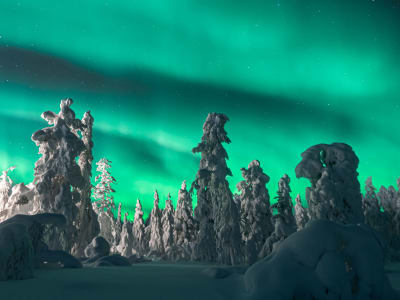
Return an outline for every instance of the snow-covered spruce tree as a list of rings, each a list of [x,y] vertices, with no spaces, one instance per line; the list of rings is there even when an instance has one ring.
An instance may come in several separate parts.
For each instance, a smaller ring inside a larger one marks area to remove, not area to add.
[[[98,235],[100,231],[97,215],[94,211],[91,201],[92,184],[91,183],[92,171],[93,153],[92,155],[93,143],[92,136],[94,119],[90,113],[90,110],[83,115],[81,130],[82,140],[86,148],[81,153],[79,157],[78,164],[81,170],[83,181],[82,188],[76,188],[76,190],[79,194],[79,210],[78,217],[75,223],[77,230],[77,236],[72,250],[72,254],[78,257],[84,257],[84,250],[88,244],[90,244],[94,237]],[[69,126],[72,131],[74,126]]]
[[[149,252],[149,256],[161,258],[164,254],[163,240],[162,237],[163,236],[161,220],[161,211],[159,207],[159,196],[157,191],[155,191],[154,196],[154,204],[153,208],[151,212],[150,220],[150,229]]]
[[[311,187],[306,187],[306,198],[308,205],[308,210],[311,220],[324,219],[345,224],[352,224],[363,223],[364,219],[360,189],[360,184],[357,178],[358,174],[357,169],[359,161],[355,153],[349,145],[342,143],[334,143],[330,145],[326,144],[319,144],[311,147],[301,154],[302,160],[296,167],[295,171],[297,179],[303,177],[309,179],[311,183]]]
[[[277,210],[277,214],[273,216],[274,224],[274,231],[270,237],[265,242],[262,249],[259,254],[260,258],[268,255],[277,248],[279,244],[289,236],[295,232],[297,228],[295,218],[293,214],[293,205],[292,200],[290,194],[291,191],[290,186],[290,177],[286,174],[279,180],[278,185],[277,197],[277,202],[270,207]]]
[[[93,120],[89,112],[85,113],[82,120],[76,119],[75,114],[71,107],[73,103],[72,99],[63,99],[60,104],[60,110],[59,114],[49,111],[45,112],[40,116],[52,126],[36,131],[31,138],[39,148],[41,156],[35,165],[34,181],[26,186],[22,183],[14,186],[6,212],[8,219],[16,214],[33,214],[46,212],[63,214],[67,220],[67,225],[63,228],[58,228],[50,225],[45,227],[44,240],[51,249],[63,249],[79,256],[86,245],[98,231],[98,225],[92,209],[90,200],[91,186],[90,180],[91,174],[92,150],[93,145],[92,138],[92,130]],[[78,165],[75,160],[79,157]]]
[[[97,167],[96,171],[100,173],[95,179],[96,185],[93,189],[93,195],[95,207],[97,207],[97,211],[101,211],[115,209],[114,197],[113,194],[115,191],[111,186],[117,181],[111,174],[109,170],[112,162],[105,158],[102,158],[96,163]]]
[[[124,218],[120,240],[120,242],[117,248],[118,251],[122,256],[129,257],[134,253],[132,253],[133,245],[133,240],[134,240],[132,232],[132,227],[127,217],[128,216],[128,212],[126,212],[124,216]]]
[[[374,229],[381,234],[381,236],[387,239],[387,230],[386,228],[388,224],[384,214],[381,210],[378,198],[376,194],[376,189],[372,182],[372,178],[371,176],[366,179],[365,185],[365,195],[362,199],[362,204],[365,221],[366,224],[370,226]]]
[[[40,116],[52,126],[37,131],[33,134],[31,139],[39,146],[39,154],[42,155],[36,163],[34,171],[34,195],[31,214],[46,212],[63,214],[67,221],[66,226],[62,229],[54,227],[46,229],[44,236],[44,241],[49,245],[50,249],[62,249],[70,252],[79,233],[75,225],[79,212],[77,204],[80,201],[78,193],[73,193],[70,191],[84,188],[85,180],[82,175],[80,167],[76,164],[76,158],[86,149],[84,143],[79,137],[76,132],[82,129],[82,121],[75,118],[75,114],[70,107],[73,103],[72,99],[61,100],[59,114],[49,111],[45,112]]]
[[[166,259],[170,259],[173,257],[174,253],[173,254],[174,242],[173,236],[174,230],[174,217],[175,213],[170,194],[168,194],[168,197],[165,204],[165,207],[162,213],[161,224],[162,222],[162,231],[163,235],[162,235],[165,257]]]
[[[14,183],[8,174],[13,171],[16,167],[11,167],[4,171],[3,171],[1,176],[0,177],[0,208],[2,212],[4,210],[7,203],[13,187]]]
[[[187,189],[186,181],[183,181],[181,188],[178,193],[177,207],[175,211],[174,222],[174,243],[176,247],[176,260],[187,260],[191,259],[192,255],[192,245],[195,240],[196,229],[195,222],[193,218],[193,213],[192,198],[190,194]]]
[[[241,193],[240,198],[241,210],[241,231],[242,239],[245,243],[245,262],[248,264],[253,264],[257,258],[258,254],[262,248],[267,238],[271,235],[274,230],[274,226],[272,223],[272,215],[270,205],[270,197],[266,185],[270,179],[263,171],[258,160],[254,160],[248,165],[248,169],[241,168],[243,178],[246,179],[237,184],[237,188]]]
[[[132,232],[133,230],[133,250],[134,254],[141,256],[147,253],[148,249],[146,248],[148,248],[145,242],[145,235],[144,237],[145,231],[145,227],[143,219],[143,215],[142,206],[138,197],[136,204],[133,227]]]
[[[294,233],[296,226],[296,222],[295,218],[293,214],[293,206],[292,199],[290,195],[291,191],[290,184],[290,180],[289,175],[285,174],[280,180],[278,184],[279,188],[277,194],[279,195],[276,197],[277,201],[272,207],[277,209],[278,213],[283,217],[286,224],[292,227]]]
[[[396,214],[397,210],[397,193],[394,187],[392,185],[387,188],[383,186],[382,185],[377,195],[380,201],[381,206],[382,206],[384,211],[392,217]]]
[[[397,181],[398,190],[397,193],[397,200],[395,206],[396,213],[395,214],[394,220],[394,224],[396,231],[400,237],[400,178],[398,178]],[[400,252],[400,249],[399,250]]]
[[[398,178],[397,181],[397,186],[398,190],[397,195],[396,207],[397,211],[400,211],[400,178]]]
[[[397,193],[393,186],[389,186],[389,188],[386,188],[382,185],[377,194],[377,197],[383,209],[383,214],[385,222],[385,230],[389,248],[390,249],[389,254],[389,259],[399,259],[400,257],[397,257],[400,250],[400,229],[398,225],[399,220],[399,216],[397,208]]]
[[[150,250],[149,246],[151,235],[151,211],[150,213],[145,220],[144,226],[145,226],[144,232],[143,245],[145,250],[144,254],[147,255],[149,254]]]
[[[112,212],[112,209],[115,209],[114,197],[113,194],[115,191],[112,186],[116,181],[116,180],[111,174],[109,170],[111,167],[111,161],[105,158],[102,158],[96,163],[97,167],[97,172],[101,173],[95,178],[96,186],[93,187],[93,192],[92,197],[96,200],[93,204],[94,208],[98,215],[98,219],[100,226],[100,235],[104,237],[108,241],[111,246],[115,244],[114,232],[115,226],[116,221]]]
[[[296,204],[294,208],[295,210],[295,217],[297,226],[297,230],[302,230],[308,222],[309,220],[307,209],[302,205],[301,200],[300,194],[298,194],[295,200]]]
[[[197,191],[197,198],[198,204],[195,210],[195,218],[199,224],[199,230],[195,247],[194,258],[198,260],[234,265],[240,263],[242,258],[241,249],[241,242],[239,222],[239,213],[233,199],[226,176],[231,176],[232,174],[226,163],[228,156],[226,151],[221,143],[231,143],[224,128],[224,126],[228,119],[226,115],[218,113],[209,113],[203,127],[203,134],[201,142],[193,149],[193,153],[201,153],[200,167],[191,189],[195,188]]]
[[[117,218],[114,224],[113,233],[114,241],[115,245],[116,245],[120,244],[122,228],[122,224],[121,219],[122,213],[121,211],[122,207],[122,203],[120,202],[118,206],[118,211]]]

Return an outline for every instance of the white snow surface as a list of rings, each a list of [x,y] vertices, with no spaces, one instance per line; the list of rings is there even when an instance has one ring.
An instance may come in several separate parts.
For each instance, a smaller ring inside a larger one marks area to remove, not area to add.
[[[279,300],[305,299],[310,300],[314,298],[320,300],[330,299],[355,300],[397,300],[384,271],[384,263],[382,246],[376,234],[368,227],[364,225],[342,225],[329,221],[319,220],[310,223],[305,229],[291,235],[285,240],[269,255],[249,268],[244,277],[246,289],[245,299],[258,300],[270,299]]]
[[[83,300],[94,299],[98,300],[123,299],[170,300],[242,300],[241,295],[244,288],[241,275],[235,274],[223,279],[214,279],[203,272],[211,265],[189,263],[181,264],[161,263],[143,263],[127,267],[106,267],[75,269],[47,269],[35,270],[35,278],[26,280],[0,282],[0,288],[2,299],[13,300]],[[400,264],[395,264],[387,267],[388,275],[392,285],[397,287],[400,294]],[[276,300],[276,298],[263,298],[267,300]]]
[[[236,290],[242,279],[232,275],[228,279],[220,280],[212,278],[203,273],[203,270],[210,266],[198,264],[142,263],[128,267],[106,267],[75,269],[49,269],[35,270],[35,278],[28,280],[0,282],[1,299],[14,300],[86,300],[90,299],[103,300],[117,299],[176,300],[216,300],[233,299],[235,293],[232,287]]]

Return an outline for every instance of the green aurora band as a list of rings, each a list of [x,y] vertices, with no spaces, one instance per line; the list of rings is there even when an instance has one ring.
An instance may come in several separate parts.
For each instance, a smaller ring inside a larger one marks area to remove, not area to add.
[[[80,118],[89,109],[95,118],[94,153],[96,161],[105,156],[113,161],[112,173],[117,180],[115,202],[122,202],[132,218],[136,198],[140,196],[147,214],[151,210],[153,190],[157,188],[163,200],[170,191],[175,205],[182,180],[192,182],[198,168],[199,157],[190,151],[201,139],[203,123],[209,111],[223,112],[230,117],[226,130],[233,143],[226,146],[233,175],[229,180],[233,191],[241,176],[240,167],[246,167],[251,160],[258,159],[271,180],[267,186],[273,199],[279,178],[286,173],[292,178],[292,197],[299,193],[304,197],[304,189],[310,183],[295,178],[294,169],[305,149],[317,143],[345,142],[351,145],[360,159],[359,169],[361,186],[367,177],[372,175],[375,186],[395,185],[400,173],[400,58],[400,1],[339,0],[267,1],[178,0],[114,1],[55,1],[1,0],[0,8],[0,167],[17,166],[12,176],[15,181],[31,182],[33,178],[33,166],[38,157],[37,148],[29,138],[33,132],[48,125],[39,116],[45,110],[58,111],[59,99],[70,97],[76,101],[72,107]]]

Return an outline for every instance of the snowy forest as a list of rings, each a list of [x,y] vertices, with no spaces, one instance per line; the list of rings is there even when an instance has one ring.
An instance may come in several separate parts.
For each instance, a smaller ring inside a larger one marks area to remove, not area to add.
[[[97,266],[120,265],[152,261],[195,262],[214,264],[218,266],[245,266],[247,284],[261,294],[276,295],[257,285],[257,278],[266,272],[260,265],[272,264],[271,256],[286,260],[297,251],[308,251],[315,259],[314,266],[323,265],[326,249],[317,254],[306,241],[317,239],[322,244],[329,232],[333,235],[326,245],[335,240],[334,250],[341,255],[326,259],[330,267],[338,258],[346,267],[349,285],[348,289],[340,287],[335,279],[318,277],[322,290],[331,289],[335,295],[357,294],[358,299],[391,299],[388,284],[382,269],[383,263],[400,261],[400,177],[397,183],[397,191],[393,186],[376,188],[370,176],[361,188],[357,171],[359,160],[351,146],[343,143],[322,144],[314,145],[304,151],[295,170],[296,177],[309,179],[310,185],[305,191],[306,201],[302,201],[300,195],[291,195],[290,177],[283,173],[275,190],[270,192],[265,186],[271,179],[256,158],[241,169],[243,180],[237,183],[238,195],[232,192],[226,177],[232,174],[226,163],[228,156],[223,144],[231,142],[224,127],[229,118],[221,113],[209,113],[203,125],[203,136],[192,152],[202,155],[194,182],[182,181],[175,208],[170,195],[161,196],[154,190],[154,205],[148,218],[144,219],[141,200],[137,198],[135,211],[131,211],[132,220],[121,213],[122,205],[114,200],[114,185],[117,180],[112,174],[112,162],[106,158],[94,163],[93,156],[96,143],[92,136],[94,118],[88,110],[80,120],[71,108],[72,99],[61,100],[59,113],[47,111],[40,116],[50,125],[33,133],[31,139],[38,146],[41,157],[35,164],[33,183],[14,183],[9,176],[14,167],[5,170],[0,177],[0,235],[7,224],[23,222],[28,228],[25,234],[32,240],[30,253],[35,265],[61,262],[65,265],[93,265]],[[28,278],[33,271],[32,265],[28,271],[22,267],[0,268],[0,280]],[[363,264],[379,259],[377,253],[366,249],[381,249],[382,260],[366,271]],[[322,299],[314,288],[315,283],[303,287],[316,299]],[[365,279],[362,274],[381,274],[380,279]],[[287,289],[297,295],[296,284],[288,285]],[[10,251],[0,257],[12,257],[13,250],[9,245]],[[20,263],[20,257],[12,259],[14,266]],[[165,209],[159,209],[160,201],[165,201]],[[193,196],[197,198],[197,206],[193,207]],[[378,294],[387,298],[367,297]],[[308,260],[299,254],[299,260]],[[350,298],[328,298],[333,299],[354,299]],[[308,265],[304,261],[298,265]]]

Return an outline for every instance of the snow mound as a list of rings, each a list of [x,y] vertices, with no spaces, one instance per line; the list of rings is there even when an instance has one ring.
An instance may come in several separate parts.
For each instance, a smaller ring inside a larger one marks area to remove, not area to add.
[[[0,226],[0,281],[9,280],[16,280],[33,278],[34,260],[34,253],[33,248],[26,225],[15,223],[6,224],[2,223]]]
[[[34,215],[16,215],[5,221],[0,224],[0,280],[6,280],[25,279],[33,277],[33,269],[45,261],[53,262],[61,262],[64,267],[77,267],[79,263],[74,257],[63,251],[50,251],[47,245],[42,241],[45,225],[51,225],[61,227],[65,226],[66,220],[64,216],[58,214],[45,213]]]
[[[98,258],[109,255],[110,251],[110,246],[108,242],[103,237],[99,236],[94,238],[90,244],[85,248],[85,255],[89,258]]]
[[[84,265],[91,267],[118,266],[131,266],[129,259],[118,254],[109,255],[110,253],[110,246],[106,239],[100,236],[99,237],[94,238],[91,243],[87,246],[85,250],[85,255],[89,258],[83,261]]]
[[[341,225],[327,220],[318,220],[312,222],[304,229],[293,234],[286,239],[271,254],[249,268],[244,277],[246,292],[245,299],[253,300],[272,299],[276,300],[297,299],[344,299],[348,300],[355,299],[365,300],[372,299],[393,300],[398,299],[389,282],[384,272],[384,264],[382,244],[375,232],[365,225]]]

